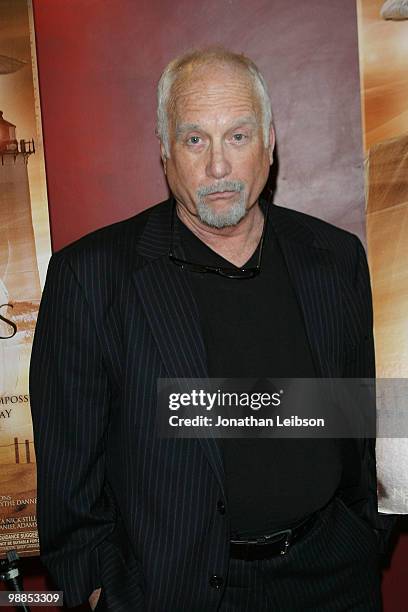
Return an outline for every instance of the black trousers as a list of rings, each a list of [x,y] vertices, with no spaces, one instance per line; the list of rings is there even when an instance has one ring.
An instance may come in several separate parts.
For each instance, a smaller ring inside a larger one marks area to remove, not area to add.
[[[340,500],[336,498],[321,513],[317,522],[306,536],[289,550],[287,555],[260,561],[231,560],[227,586],[219,612],[372,612],[381,611],[380,572],[376,537],[372,529]]]

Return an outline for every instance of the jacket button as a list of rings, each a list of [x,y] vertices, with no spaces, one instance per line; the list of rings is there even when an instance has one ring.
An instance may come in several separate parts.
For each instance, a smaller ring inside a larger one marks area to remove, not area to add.
[[[214,575],[210,577],[209,582],[210,586],[215,589],[219,590],[222,587],[223,583],[223,578],[220,576]]]
[[[221,499],[217,501],[217,509],[220,514],[223,515],[225,514],[226,510],[224,502]]]

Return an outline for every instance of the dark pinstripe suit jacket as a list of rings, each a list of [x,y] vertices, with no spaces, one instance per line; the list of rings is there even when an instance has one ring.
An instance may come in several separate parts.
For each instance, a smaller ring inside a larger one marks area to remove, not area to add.
[[[42,558],[71,607],[85,601],[92,590],[102,584],[110,610],[201,611],[216,610],[222,590],[210,587],[210,575],[226,576],[228,561],[228,506],[225,497],[223,467],[219,446],[214,439],[159,439],[155,434],[156,380],[160,377],[206,377],[206,358],[196,305],[185,275],[167,259],[171,208],[167,201],[125,221],[97,231],[54,255],[51,259],[34,341],[30,378],[31,401],[38,468],[38,516]],[[312,217],[272,205],[270,219],[282,249],[301,306],[317,371],[321,377],[372,376],[374,372],[371,302],[367,266],[363,248],[356,237]],[[342,495],[347,504],[379,530],[385,527],[377,513],[374,443],[359,441],[346,470]],[[217,513],[217,501],[223,499],[227,506],[226,514]]]

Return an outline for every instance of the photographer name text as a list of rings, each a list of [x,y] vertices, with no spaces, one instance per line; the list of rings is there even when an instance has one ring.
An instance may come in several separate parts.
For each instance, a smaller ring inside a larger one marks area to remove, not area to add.
[[[252,415],[241,418],[227,418],[219,415],[216,419],[206,416],[200,415],[190,418],[180,417],[176,415],[169,416],[169,425],[172,427],[201,427],[205,428],[210,427],[264,427],[304,427],[308,428],[313,427],[325,427],[325,420],[322,418],[302,418],[296,415],[292,415],[288,417],[283,418],[278,415],[273,418],[259,418]]]

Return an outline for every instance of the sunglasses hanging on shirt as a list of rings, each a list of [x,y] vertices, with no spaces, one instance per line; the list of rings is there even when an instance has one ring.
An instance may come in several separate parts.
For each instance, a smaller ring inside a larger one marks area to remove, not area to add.
[[[224,267],[212,266],[190,261],[177,257],[174,253],[174,238],[175,230],[176,202],[173,197],[171,219],[171,240],[168,255],[170,261],[184,270],[197,273],[210,273],[215,274],[232,279],[250,279],[260,274],[263,249],[269,210],[269,206],[267,206],[264,215],[264,222],[263,229],[259,245],[259,249],[257,263],[255,267],[242,268],[236,267]]]

